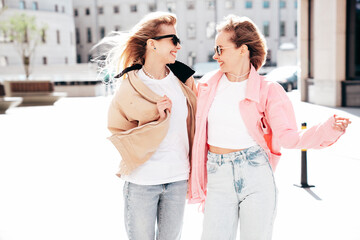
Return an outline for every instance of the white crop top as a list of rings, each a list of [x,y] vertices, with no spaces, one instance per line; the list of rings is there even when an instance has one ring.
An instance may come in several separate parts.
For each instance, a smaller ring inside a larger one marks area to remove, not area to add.
[[[208,144],[214,146],[229,149],[242,149],[257,145],[256,141],[250,136],[244,123],[240,113],[239,104],[245,97],[247,80],[239,82],[230,82],[224,73],[218,85],[216,94],[208,114]]]

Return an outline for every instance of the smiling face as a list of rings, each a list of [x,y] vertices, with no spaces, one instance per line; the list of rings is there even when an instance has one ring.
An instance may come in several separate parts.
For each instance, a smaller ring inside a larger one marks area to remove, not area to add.
[[[173,42],[171,37],[167,38],[164,38],[156,40],[151,39],[150,47],[152,47],[151,51],[154,51],[159,61],[163,62],[164,64],[173,63],[175,62],[177,56],[177,52],[181,49],[181,44],[177,43],[176,47]],[[175,34],[176,36],[176,31],[175,26],[171,25],[164,25],[164,24],[160,26],[161,31],[157,35],[157,36],[161,36]]]
[[[219,63],[220,68],[223,73],[232,72],[233,70],[238,68],[239,64],[243,60],[244,54],[241,54],[242,49],[241,48],[236,48],[236,45],[230,40],[232,36],[233,33],[226,31],[222,31],[217,34],[215,41],[215,46],[219,46],[221,49],[221,55],[220,55],[216,52],[214,53],[213,58],[215,60]]]

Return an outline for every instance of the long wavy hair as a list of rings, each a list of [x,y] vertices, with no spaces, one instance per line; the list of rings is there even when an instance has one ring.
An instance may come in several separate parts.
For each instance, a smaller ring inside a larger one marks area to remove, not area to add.
[[[128,32],[120,32],[114,31],[104,38],[97,44],[92,49],[99,48],[99,51],[103,53],[95,60],[99,66],[99,74],[100,78],[104,78],[104,76],[113,80],[113,76],[122,71],[122,70],[135,64],[144,64],[145,62],[147,40],[157,36],[161,30],[161,25],[170,25],[175,26],[177,21],[175,14],[164,12],[154,12],[147,15]]]
[[[241,17],[235,15],[229,14],[217,27],[218,32],[224,31],[234,33],[230,39],[236,46],[238,48],[244,44],[248,47],[250,54],[250,61],[253,66],[258,70],[265,63],[266,59],[267,51],[266,40],[253,21],[246,17]]]

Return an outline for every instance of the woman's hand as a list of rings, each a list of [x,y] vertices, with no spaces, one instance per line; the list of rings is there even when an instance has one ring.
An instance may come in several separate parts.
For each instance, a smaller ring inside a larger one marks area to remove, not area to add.
[[[159,112],[160,117],[159,121],[160,120],[166,119],[164,118],[166,117],[165,110],[168,109],[170,113],[171,112],[172,104],[171,100],[165,95],[157,102],[157,108]]]
[[[334,125],[333,123],[333,128],[340,131],[345,131],[345,130],[351,122],[349,119],[350,118],[345,118],[339,117],[336,115],[334,115],[335,121]]]

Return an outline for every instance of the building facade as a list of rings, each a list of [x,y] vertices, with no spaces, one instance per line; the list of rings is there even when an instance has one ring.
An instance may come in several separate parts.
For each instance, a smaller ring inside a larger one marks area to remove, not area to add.
[[[72,64],[76,64],[75,24],[74,24],[72,0],[64,0],[60,1],[54,0],[1,0],[0,9],[0,22],[7,19],[15,14],[20,14],[24,13],[30,16],[35,16],[38,26],[46,26],[46,29],[43,33],[41,40],[36,49],[32,63],[34,65]],[[15,48],[13,43],[9,40],[3,32],[0,32],[0,67],[13,66],[22,65],[22,59]]]
[[[301,0],[299,6],[299,25],[300,29],[299,48],[299,53],[301,69],[300,83],[301,91],[301,100],[328,106],[345,106],[360,107],[360,4],[360,0]]]
[[[76,29],[76,36],[77,58],[77,63],[87,62],[98,53],[94,52],[90,52],[91,47],[107,34],[114,30],[126,31],[132,28],[144,15],[153,11],[167,11],[175,13],[178,18],[177,30],[179,36],[182,41],[182,49],[177,56],[179,60],[191,65],[197,62],[205,62],[212,60],[216,23],[222,20],[227,14],[235,14],[241,16],[247,16],[255,22],[266,38],[269,50],[268,59],[268,64],[272,65],[276,64],[277,58],[277,50],[282,43],[291,43],[297,46],[297,0],[116,0],[74,0],[74,14]]]

